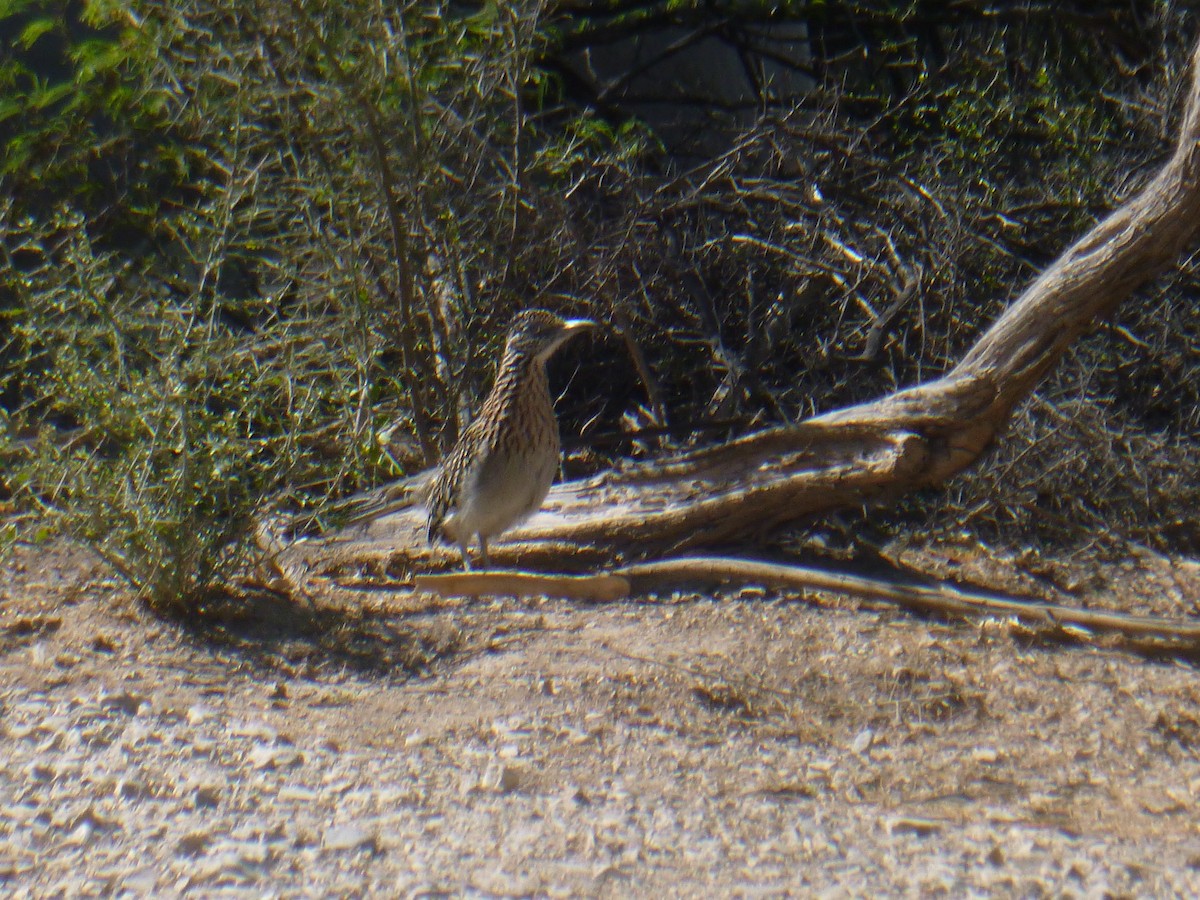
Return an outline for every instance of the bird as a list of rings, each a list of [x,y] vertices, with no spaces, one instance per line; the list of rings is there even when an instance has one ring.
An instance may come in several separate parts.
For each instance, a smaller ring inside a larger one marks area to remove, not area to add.
[[[483,566],[490,569],[488,542],[540,509],[560,464],[560,440],[546,369],[547,360],[574,334],[598,327],[591,319],[565,319],[545,309],[530,309],[521,312],[511,321],[494,384],[472,421],[428,481],[416,486],[417,496],[424,495],[427,514],[427,540],[432,544],[441,536],[458,545],[466,572],[471,570],[470,544],[477,539]],[[373,519],[389,512],[393,505],[387,502],[354,520]]]

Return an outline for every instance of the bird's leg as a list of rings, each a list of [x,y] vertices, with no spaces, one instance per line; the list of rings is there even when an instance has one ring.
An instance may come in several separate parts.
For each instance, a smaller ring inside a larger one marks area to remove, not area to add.
[[[458,546],[460,550],[464,567],[464,571],[470,572],[471,568],[470,559],[467,547],[465,543],[459,543]]]
[[[480,533],[479,537],[481,548],[481,556],[484,568],[487,569],[491,568],[488,551],[486,537]]]

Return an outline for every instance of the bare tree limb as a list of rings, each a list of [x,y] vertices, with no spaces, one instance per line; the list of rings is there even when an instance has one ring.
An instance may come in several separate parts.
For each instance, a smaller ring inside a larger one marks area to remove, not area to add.
[[[886,578],[866,577],[816,568],[735,558],[706,556],[675,558],[622,567],[596,576],[537,575],[517,572],[462,573],[416,576],[413,587],[418,591],[429,591],[445,596],[551,596],[591,602],[612,602],[637,594],[686,587],[753,584],[788,592],[822,592],[853,596],[909,610],[951,617],[1004,617],[1033,626],[1050,627],[1077,641],[1090,642],[1098,635],[1114,635],[1136,644],[1135,650],[1181,653],[1200,652],[1200,624],[1193,620],[1080,609],[1054,603],[964,589],[944,583],[909,583]]]
[[[753,537],[775,527],[837,508],[861,505],[940,483],[977,460],[1002,430],[1015,407],[1061,357],[1070,344],[1139,287],[1173,264],[1200,234],[1200,54],[1198,46],[1175,151],[1163,168],[1142,190],[1090,230],[1045,271],[982,336],[956,367],[936,380],[784,428],[776,428],[673,459],[651,462],[556,486],[542,511],[491,551],[493,560],[530,566],[585,567]],[[394,573],[447,564],[454,558],[447,547],[428,547],[422,538],[423,511],[414,507],[373,523],[369,528],[295,548],[313,568],[329,570],[374,560]]]

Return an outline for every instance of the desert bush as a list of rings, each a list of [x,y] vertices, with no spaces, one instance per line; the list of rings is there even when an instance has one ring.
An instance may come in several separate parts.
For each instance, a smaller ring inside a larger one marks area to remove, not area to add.
[[[734,418],[733,430],[834,408],[929,378],[952,365],[988,322],[1071,241],[1136,188],[1167,149],[1195,27],[1186,4],[1119,9],[1111,4],[1073,5],[1079,27],[1063,26],[1061,11],[1021,6],[991,20],[927,5],[823,4],[823,26],[841,20],[840,57],[813,60],[817,85],[788,108],[772,107],[764,91],[761,115],[720,155],[658,181],[619,234],[640,233],[646,253],[611,252],[599,293],[635,298],[627,305],[680,423]],[[995,454],[945,492],[929,492],[900,507],[896,527],[926,526],[987,528],[1001,519],[1013,540],[1087,540],[1105,526],[1161,547],[1197,547],[1194,493],[1200,363],[1194,340],[1200,305],[1192,263],[1122,307],[1114,323],[1083,341],[1022,410]],[[706,29],[753,55],[753,33],[721,31],[720,13],[683,3],[670,26]],[[589,6],[595,18],[572,38],[630,27]],[[1060,416],[1081,428],[1043,427],[1035,411],[1061,406]],[[604,256],[603,238],[590,241],[592,258]],[[1082,427],[1099,416],[1102,431]]]
[[[18,186],[0,213],[0,246],[14,263],[3,278],[5,316],[14,325],[4,344],[6,402],[25,441],[17,480],[69,532],[84,537],[158,606],[190,605],[252,552],[252,526],[269,502],[302,509],[394,469],[375,434],[398,423],[400,466],[432,461],[455,432],[460,393],[487,374],[470,341],[495,327],[519,300],[503,283],[506,268],[553,265],[525,243],[522,254],[502,251],[526,215],[525,182],[553,181],[566,153],[525,161],[523,95],[533,22],[495,8],[466,18],[447,7],[385,10],[375,6],[198,3],[112,8],[137,23],[121,36],[126,52],[115,76],[156,110],[154,118],[131,116],[117,125],[131,179],[166,160],[174,181],[149,213],[119,234],[92,214],[90,185],[64,186],[52,207],[45,192]],[[94,133],[63,128],[55,136],[70,151],[100,143]],[[140,183],[120,200],[137,206],[146,186]]]
[[[458,434],[514,309],[540,303],[613,320],[626,340],[568,348],[557,376],[586,363],[604,395],[572,389],[563,431],[611,454],[685,446],[770,422],[788,421],[924,379],[950,365],[997,310],[1073,237],[1129,190],[1164,149],[1187,41],[1186,12],[1161,4],[1134,21],[1110,4],[1067,26],[1034,10],[998,18],[966,7],[941,20],[922,4],[794,4],[737,11],[713,4],[640,4],[621,11],[558,3],[486,4],[187,0],[74,6],[31,1],[0,13],[0,35],[14,51],[1,69],[5,204],[0,205],[0,396],[9,435],[3,458],[10,492],[91,543],[158,606],[188,608],[255,555],[254,525],[269,507],[325,521],[331,499],[433,462]],[[1017,421],[1005,460],[941,496],[953,519],[988,502],[1025,516],[1031,492],[1087,501],[1099,516],[1148,533],[1185,516],[1178,504],[1146,503],[1149,478],[1117,478],[1131,459],[1147,474],[1196,457],[1195,277],[1190,268],[1081,348]],[[667,21],[749,41],[756,29],[785,16],[810,19],[813,89],[784,103],[769,91],[719,121],[717,149],[674,148],[629,111],[618,91],[588,95],[562,64],[590,41]],[[1072,474],[1045,465],[1072,440],[1103,457]],[[644,370],[627,364],[631,345],[650,363]],[[665,425],[648,442],[626,431]]]

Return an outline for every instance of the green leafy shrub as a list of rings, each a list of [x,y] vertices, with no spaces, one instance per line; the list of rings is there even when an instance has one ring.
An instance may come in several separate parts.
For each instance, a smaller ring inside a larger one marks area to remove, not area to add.
[[[537,190],[557,179],[555,154],[526,159],[524,97],[537,78],[527,62],[538,37],[532,22],[494,5],[467,16],[450,6],[388,10],[372,5],[200,2],[106,6],[108,18],[132,23],[103,35],[112,56],[67,43],[63,94],[41,119],[27,91],[11,146],[31,148],[8,177],[25,179],[0,208],[0,251],[13,263],[0,274],[0,307],[11,327],[0,344],[4,403],[26,441],[14,454],[16,487],[26,500],[36,499],[63,531],[87,540],[158,608],[189,609],[256,556],[254,530],[270,506],[320,514],[328,497],[433,460],[456,433],[459,409],[487,375],[486,357],[471,346],[521,303],[530,272],[549,272],[557,264],[524,221]],[[115,147],[116,185],[99,193],[84,160]],[[104,79],[105,91],[80,92],[95,79]],[[400,436],[389,447],[376,437],[389,431]],[[43,155],[75,163],[50,166]]]
[[[8,491],[93,545],[160,608],[189,609],[256,556],[256,523],[274,506],[322,519],[330,499],[433,462],[458,433],[514,308],[535,304],[575,308],[621,322],[649,359],[657,383],[644,385],[614,342],[565,353],[589,352],[590,381],[607,389],[563,409],[568,437],[585,421],[634,420],[655,403],[678,430],[661,441],[663,450],[831,408],[930,377],[955,361],[990,316],[1069,240],[1130,188],[1125,175],[1163,149],[1181,56],[1169,12],[1147,27],[1162,45],[1128,78],[1107,64],[1117,53],[1101,39],[1040,19],[1024,30],[994,18],[928,24],[925,5],[750,4],[745,16],[810,16],[814,34],[838,26],[841,40],[872,36],[869,51],[814,60],[815,88],[787,109],[768,103],[753,120],[723,119],[731,142],[706,158],[679,157],[612,97],[580,98],[560,55],[623,30],[717,15],[727,38],[736,8],[692,3],[648,4],[646,17],[536,3],[381,6],[360,0],[163,1],[75,5],[31,1],[0,7],[0,35],[11,52],[0,65],[0,137],[5,149],[0,227],[0,397],[7,446],[0,446]],[[1133,308],[1122,324],[1169,392],[1128,374],[1129,347],[1094,340],[1079,347],[1080,369],[1046,385],[1041,401],[1074,403],[1081,370],[1096,409],[1109,402],[1129,439],[1092,442],[1105,461],[1059,482],[1114,515],[1137,504],[1116,486],[1122,452],[1136,455],[1145,471],[1195,445],[1199,379],[1185,336],[1196,315],[1194,274],[1180,274],[1153,307]],[[1019,512],[1039,489],[1034,452],[1006,460],[1002,483],[981,478],[946,502],[975,508],[986,498]],[[1071,433],[1026,416],[1017,426],[1049,453]],[[1181,517],[1176,508],[1141,506],[1142,528]]]

